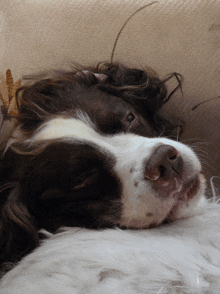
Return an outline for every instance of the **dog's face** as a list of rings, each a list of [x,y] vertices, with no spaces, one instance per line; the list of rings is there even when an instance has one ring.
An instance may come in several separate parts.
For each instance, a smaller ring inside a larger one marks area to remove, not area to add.
[[[200,163],[193,151],[183,144],[164,138],[148,138],[131,134],[125,134],[121,133],[112,135],[101,134],[96,131],[96,127],[85,114],[80,114],[78,118],[64,118],[60,117],[52,119],[40,128],[30,140],[29,144],[39,146],[39,154],[30,157],[23,167],[23,184],[26,195],[25,200],[31,213],[38,221],[39,227],[44,227],[50,230],[65,226],[106,227],[118,225],[129,228],[146,228],[158,225],[165,220],[176,219],[186,215],[186,210],[198,200],[204,190],[204,183]]]
[[[88,71],[76,72],[71,75],[62,75],[62,79],[40,81],[34,85],[23,89],[20,105],[20,123],[7,147],[3,161],[2,174],[6,178],[2,192],[1,233],[4,239],[1,245],[8,254],[16,257],[36,246],[38,241],[37,230],[43,227],[52,232],[63,226],[76,226],[92,228],[98,228],[118,226],[128,228],[147,228],[159,225],[163,222],[188,216],[204,194],[205,184],[200,162],[194,152],[188,147],[180,143],[157,135],[161,134],[161,123],[163,119],[156,115],[163,102],[156,99],[163,99],[163,92],[157,79],[146,77],[147,83],[141,82],[139,86],[129,70],[130,84],[126,81],[126,68],[122,68],[124,76],[118,74],[119,68],[113,73],[111,67],[101,73]],[[150,98],[141,105],[144,95]],[[13,250],[13,242],[19,244]],[[145,107],[149,104],[148,110],[141,108]],[[135,102],[140,105],[135,108]]]

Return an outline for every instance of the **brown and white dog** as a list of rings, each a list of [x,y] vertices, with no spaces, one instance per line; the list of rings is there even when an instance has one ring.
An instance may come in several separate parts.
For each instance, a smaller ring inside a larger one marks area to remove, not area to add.
[[[1,165],[0,224],[0,262],[15,262],[39,245],[39,229],[45,229],[53,233],[61,227],[107,228],[149,228],[160,225],[161,223],[186,217],[194,213],[203,198],[205,187],[205,182],[200,162],[194,152],[187,146],[182,143],[166,138],[172,126],[157,113],[168,98],[164,82],[142,70],[126,68],[120,64],[102,64],[95,68],[78,69],[73,71],[55,72],[52,76],[43,78],[30,85],[19,89],[17,96],[19,114],[17,127],[8,143]]]

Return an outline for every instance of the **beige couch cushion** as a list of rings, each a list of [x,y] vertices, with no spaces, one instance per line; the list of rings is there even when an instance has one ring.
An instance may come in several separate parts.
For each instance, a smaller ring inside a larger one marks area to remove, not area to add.
[[[220,169],[220,158],[219,154],[220,144],[220,99],[215,99],[208,103],[203,104],[193,111],[191,110],[193,106],[200,102],[220,95],[220,0],[215,0],[160,0],[141,10],[132,17],[123,30],[117,44],[114,56],[114,61],[120,61],[129,66],[141,67],[150,66],[157,71],[161,78],[174,71],[180,73],[184,76],[183,90],[184,94],[183,99],[180,92],[175,95],[165,108],[164,112],[181,116],[187,122],[183,139],[192,138],[196,141],[204,143],[199,144],[199,153],[205,152],[204,159],[207,177],[213,175],[218,176]],[[50,68],[67,66],[71,61],[86,65],[92,65],[102,61],[110,61],[112,49],[118,33],[125,22],[136,10],[154,1],[142,0],[1,0],[0,5],[0,72],[4,75],[7,69],[10,68],[15,82],[23,75]],[[220,185],[220,180],[216,179],[215,183]]]

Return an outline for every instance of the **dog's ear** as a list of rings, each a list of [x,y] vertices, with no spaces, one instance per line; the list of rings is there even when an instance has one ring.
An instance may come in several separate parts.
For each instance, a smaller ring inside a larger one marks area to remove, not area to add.
[[[9,261],[14,262],[19,259],[24,255],[29,252],[37,246],[39,242],[37,230],[34,225],[33,220],[26,207],[22,200],[21,192],[21,188],[19,183],[13,182],[2,185],[1,192],[1,197],[6,200],[1,207],[0,230],[0,263]]]
[[[107,76],[101,73],[95,72],[89,69],[80,68],[73,71],[53,71],[37,76],[23,78],[28,80],[27,84],[19,88],[16,93],[16,98],[18,109],[17,121],[26,132],[30,132],[38,127],[40,123],[52,116],[58,112],[62,113],[70,109],[70,105],[74,108],[75,97],[79,95],[80,88],[88,88],[100,83],[104,83],[107,77]]]
[[[125,100],[137,109],[139,113],[147,112],[146,113],[158,111],[162,106],[165,102],[167,94],[167,90],[164,82],[159,79],[156,75],[153,75],[151,71],[147,71],[134,68],[129,68],[117,63],[110,64],[100,65],[100,72],[101,72],[108,77],[104,83],[100,84],[100,88],[112,93],[113,94],[120,97]]]
[[[18,113],[17,120],[19,125],[27,132],[37,128],[44,120],[57,112],[57,108],[60,111],[65,111],[65,97],[69,97],[69,88],[71,87],[67,80],[59,81],[55,81],[51,79],[44,79],[36,82],[32,85],[22,86],[24,87],[19,88],[16,94],[16,97],[18,109]]]
[[[22,177],[23,170],[22,163],[24,163],[25,155],[14,152],[12,148],[9,147],[1,161],[1,168],[0,205],[0,263],[8,261],[12,261],[13,262],[20,259],[24,255],[36,247],[39,242],[37,228],[35,227],[34,220],[30,214],[26,206],[26,202],[19,179]],[[20,164],[21,168],[17,168]]]

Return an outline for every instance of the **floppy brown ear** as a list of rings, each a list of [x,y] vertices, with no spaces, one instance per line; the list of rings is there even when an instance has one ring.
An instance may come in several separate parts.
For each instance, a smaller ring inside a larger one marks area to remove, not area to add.
[[[21,189],[19,183],[12,183],[8,184],[5,184],[1,191],[1,196],[7,199],[3,205],[1,210],[0,229],[0,263],[7,262],[14,262],[18,260],[23,256],[35,248],[39,244],[39,240],[37,230],[34,225],[33,220],[21,198]]]

